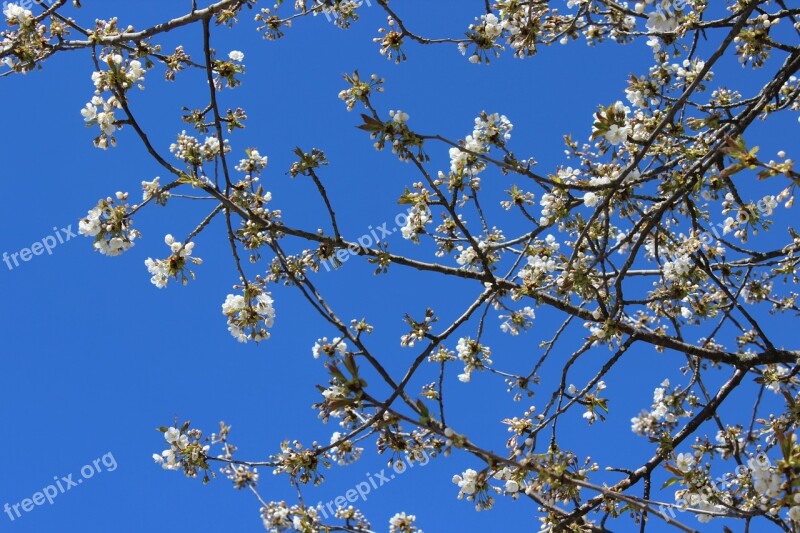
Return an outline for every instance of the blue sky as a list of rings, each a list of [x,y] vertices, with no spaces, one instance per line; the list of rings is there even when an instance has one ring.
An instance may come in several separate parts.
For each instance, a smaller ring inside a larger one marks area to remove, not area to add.
[[[204,260],[194,283],[158,290],[150,284],[143,259],[164,256],[163,234],[183,238],[207,212],[204,203],[172,201],[167,208],[148,209],[135,218],[143,237],[131,251],[113,259],[91,252],[91,240],[75,236],[12,270],[0,263],[2,357],[0,361],[0,422],[5,428],[0,450],[5,461],[0,489],[0,505],[18,503],[63,477],[100,458],[100,473],[13,521],[0,513],[0,531],[27,533],[57,531],[262,531],[256,498],[219,477],[208,486],[161,469],[149,457],[163,448],[163,437],[153,429],[179,418],[211,433],[220,419],[231,424],[240,459],[264,460],[285,438],[325,442],[338,427],[319,423],[310,405],[317,400],[314,384],[327,381],[323,367],[310,356],[315,338],[333,334],[293,290],[274,288],[277,317],[271,339],[257,346],[233,341],[219,308],[236,277],[222,225],[214,224],[198,239],[194,254]],[[236,157],[252,145],[270,158],[264,182],[289,224],[312,229],[325,226],[326,215],[311,182],[287,176],[294,146],[323,148],[332,164],[321,172],[341,219],[342,233],[357,238],[402,212],[395,199],[415,179],[411,167],[373,150],[355,112],[348,113],[336,94],[345,86],[341,74],[354,71],[386,77],[386,92],[375,100],[381,110],[400,109],[409,113],[413,129],[457,139],[471,132],[473,118],[482,110],[505,113],[514,123],[513,145],[519,153],[535,157],[543,174],[564,163],[562,134],[588,139],[595,106],[624,98],[624,81],[630,72],[644,73],[651,55],[646,45],[586,47],[582,42],[546,50],[523,62],[506,55],[487,66],[470,65],[452,46],[407,46],[408,61],[398,66],[380,56],[371,40],[385,19],[377,7],[362,9],[362,20],[344,32],[320,17],[299,20],[280,42],[262,41],[249,14],[233,29],[214,29],[212,44],[221,52],[243,50],[247,68],[242,87],[222,93],[222,106],[246,108],[248,128],[230,137]],[[118,136],[119,148],[97,151],[78,111],[93,95],[91,56],[78,50],[50,59],[40,72],[0,79],[4,116],[0,136],[4,193],[0,198],[0,252],[13,253],[55,234],[54,227],[77,230],[77,221],[100,199],[122,189],[138,197],[141,183],[163,173],[127,127]],[[338,272],[317,274],[315,281],[344,318],[366,317],[377,329],[370,341],[395,373],[404,370],[415,354],[398,346],[405,311],[420,316],[428,304],[445,318],[457,316],[479,289],[393,268],[388,276],[372,277],[373,266],[353,258]],[[526,502],[500,501],[495,511],[475,514],[470,503],[458,502],[451,476],[476,463],[454,455],[408,471],[372,493],[360,506],[377,531],[386,531],[388,518],[397,511],[414,513],[424,531],[480,531],[519,527],[534,531],[535,508]],[[628,460],[648,458],[653,451],[631,433],[629,418],[650,405],[653,388],[666,376],[676,377],[673,355],[642,352],[634,353],[607,379],[614,411],[608,422],[587,429],[577,413],[562,428],[576,434],[575,450],[604,464],[624,450]],[[131,105],[156,146],[164,151],[182,129],[179,106],[204,106],[207,95],[201,75],[186,72],[170,85],[159,66],[146,75],[146,91],[134,93]],[[495,380],[480,378],[465,386],[453,374],[445,385],[454,407],[451,425],[469,427],[474,439],[500,451],[507,435],[498,418],[520,415],[528,404],[514,404]],[[482,0],[410,1],[398,6],[418,34],[459,36],[481,9]],[[74,16],[83,23],[113,15],[140,28],[187,9],[190,2],[85,2]],[[538,355],[537,342],[551,335],[557,323],[544,312],[531,335],[501,338],[498,318],[491,316],[489,337],[498,366],[523,370]],[[386,466],[369,446],[364,459],[350,468],[329,470],[326,484],[305,494],[308,502],[329,501]],[[197,56],[202,35],[199,24],[159,39],[167,52],[180,42]],[[260,492],[266,499],[294,501],[287,480],[263,471]],[[447,148],[431,145],[432,168],[447,168]],[[498,193],[509,184],[508,177],[486,175],[484,184],[490,198],[494,178]],[[399,252],[412,250],[397,234],[389,242]],[[777,140],[778,130],[759,132],[765,142]],[[488,402],[485,412],[468,407],[478,398]],[[574,380],[590,376],[594,368],[578,369]],[[594,361],[599,367],[606,356],[601,348]]]

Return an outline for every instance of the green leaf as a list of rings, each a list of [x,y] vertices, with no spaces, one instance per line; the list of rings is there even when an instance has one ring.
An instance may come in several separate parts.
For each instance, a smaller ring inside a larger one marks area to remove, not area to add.
[[[664,489],[669,487],[673,485],[679,481],[679,478],[675,477],[672,477],[665,481],[661,488]]]

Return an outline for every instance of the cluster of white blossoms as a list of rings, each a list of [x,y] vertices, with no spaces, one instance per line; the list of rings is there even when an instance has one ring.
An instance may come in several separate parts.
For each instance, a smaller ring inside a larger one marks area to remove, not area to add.
[[[758,494],[763,497],[773,499],[779,497],[783,490],[783,477],[777,470],[765,454],[760,454],[749,459],[747,463],[753,483],[753,487]]]
[[[410,162],[412,155],[412,150],[416,148],[416,157],[424,157],[422,149],[423,142],[415,133],[410,130],[407,123],[410,119],[409,114],[399,110],[389,110],[390,120],[384,122],[362,115],[365,119],[365,123],[361,128],[370,131],[370,138],[375,140],[373,146],[377,151],[381,151],[386,147],[387,143],[391,143],[391,152],[396,155],[401,161]],[[350,82],[357,85],[361,82]]]
[[[794,506],[790,507],[787,513],[788,518],[797,524],[800,524],[800,493],[796,493],[794,497],[794,502],[798,504]]]
[[[626,98],[631,105],[640,108],[645,108],[658,103],[658,94],[656,90],[659,85],[653,82],[652,77],[642,75],[631,81],[629,87],[625,89]],[[659,77],[654,81],[660,81]]]
[[[542,11],[542,7],[531,4],[525,4],[517,2],[512,3],[508,2],[516,9],[506,9],[502,7],[498,10],[502,18],[501,26],[507,33],[507,43],[514,51],[514,56],[523,59],[530,54],[531,47],[536,45],[530,38],[530,27],[538,21]],[[571,7],[570,3],[575,3],[575,0],[570,0],[567,7]],[[564,39],[568,39],[565,35]]]
[[[462,149],[458,147],[453,147],[449,149],[449,153],[451,162],[450,168],[450,172],[455,175],[460,176],[464,175],[471,176],[476,175],[486,168],[486,164],[475,155],[483,152],[483,144],[470,135],[465,138]]]
[[[638,14],[642,14],[654,3],[655,11],[650,12],[647,17],[646,27],[650,33],[669,33],[676,30],[680,22],[683,8],[690,7],[686,1],[680,0],[643,0],[634,4],[634,11]],[[654,35],[647,43],[657,51],[660,49],[657,39]]]
[[[118,128],[115,110],[122,107],[116,96],[112,94],[107,98],[103,98],[102,93],[116,90],[124,94],[128,89],[138,84],[139,88],[143,88],[141,84],[144,80],[145,70],[138,59],[125,60],[120,54],[113,53],[101,56],[100,60],[108,66],[108,70],[92,72],[91,78],[95,88],[95,93],[91,100],[84,107],[80,112],[88,126],[97,125],[102,132],[94,141],[94,145],[99,148],[105,149],[116,144],[113,134]]]
[[[472,134],[475,139],[488,145],[502,146],[511,139],[511,132],[513,129],[513,125],[506,116],[498,113],[486,114],[484,111],[481,115],[475,118],[475,127]]]
[[[677,469],[684,473],[688,473],[695,465],[696,461],[693,455],[689,453],[680,453],[676,456],[675,465]]]
[[[762,371],[762,376],[764,387],[776,394],[781,393],[782,389],[782,385],[786,385],[797,382],[795,380],[790,378],[791,371],[790,368],[782,365],[766,365]]]
[[[474,494],[480,489],[479,485],[482,481],[475,470],[471,469],[467,469],[460,475],[456,475],[452,478],[452,482],[457,485],[459,489],[458,498],[459,500],[466,497],[467,501],[471,501],[474,497]]]
[[[773,293],[773,283],[765,273],[759,278],[754,279],[745,284],[740,291],[742,298],[747,304],[756,304],[764,301],[770,297]]]
[[[360,457],[364,449],[356,446],[355,446],[351,440],[342,440],[343,436],[340,432],[334,432],[331,437],[330,442],[331,445],[337,444],[330,451],[331,459],[341,466],[345,466],[356,462]]]
[[[502,25],[496,15],[489,13],[481,16],[481,21],[484,29],[484,33],[488,39],[494,39],[500,36],[502,32]]]
[[[248,487],[254,488],[258,485],[259,476],[258,469],[254,467],[252,468],[247,465],[241,464],[239,465],[230,465],[221,469],[221,472],[225,474],[227,478],[233,482],[234,487],[238,490]]]
[[[744,511],[755,509],[768,512],[771,516],[777,516],[782,508],[786,509],[788,519],[796,524],[800,524],[800,493],[792,491],[793,484],[787,480],[786,464],[780,468],[775,464],[763,452],[752,456],[747,460],[746,467],[738,467],[736,476],[729,475],[719,480],[726,479],[728,488],[739,487],[744,498],[740,508]],[[675,497],[682,508],[690,507],[702,510],[724,513],[732,504],[730,492],[722,491],[708,483],[703,487],[676,491]],[[681,463],[681,453],[678,457],[678,468],[691,479],[691,471],[695,464],[694,460],[685,460]],[[786,451],[796,446],[797,438],[795,433],[786,436]],[[708,522],[712,517],[708,515],[699,515],[697,519],[704,523]],[[721,500],[724,505],[710,503],[709,500],[712,495]],[[748,488],[752,487],[752,493]]]
[[[394,123],[399,124],[403,124],[407,123],[410,119],[409,114],[400,110],[394,111],[396,110],[390,110],[389,115],[392,119]]]
[[[425,225],[431,222],[431,211],[425,204],[415,204],[407,216],[405,225],[400,228],[401,235],[405,239],[410,240],[415,243],[419,242],[418,235],[425,232]]]
[[[682,234],[677,235],[678,245],[662,242],[658,242],[653,238],[648,238],[645,244],[646,257],[651,260],[658,256],[662,261],[661,269],[664,283],[679,283],[689,278],[696,270],[695,261],[693,255],[701,251],[718,256],[723,256],[726,251],[722,245],[698,231],[694,231],[688,235]]]
[[[456,352],[458,357],[464,364],[464,372],[457,377],[461,382],[468,383],[471,379],[471,373],[475,370],[481,370],[492,364],[490,348],[483,345],[469,337],[462,337],[457,341]]]
[[[727,193],[722,203],[722,215],[733,212],[735,216],[730,216],[725,219],[722,225],[723,235],[733,232],[734,237],[743,242],[747,242],[749,229],[758,229],[758,226],[766,227],[765,218],[773,216],[776,208],[784,202],[783,206],[789,210],[794,204],[794,197],[791,193],[791,188],[786,188],[777,195],[765,195],[757,202],[752,201],[741,206],[732,193]],[[778,165],[773,160],[768,165],[773,166]],[[790,159],[786,159],[790,165],[794,162]]]
[[[736,475],[726,474],[713,482],[699,465],[696,457],[687,453],[677,454],[675,467],[683,475],[683,481],[689,487],[675,491],[675,499],[680,509],[689,509],[716,513],[724,515],[734,506],[744,512],[755,510],[765,511],[776,517],[782,508],[786,508],[788,519],[796,523],[800,523],[800,493],[792,494],[791,485],[786,481],[785,473],[770,461],[766,454],[760,453],[749,458],[746,465],[738,467]],[[702,523],[708,523],[714,516],[710,514],[697,513],[697,519]],[[793,433],[786,443],[794,446],[797,437]],[[740,492],[741,501],[735,502],[733,498],[734,492]]]
[[[477,48],[474,53],[469,56],[469,61],[474,64],[481,63],[484,59],[488,62],[486,51],[496,48],[503,49],[500,45],[496,43],[496,39],[501,36],[503,29],[503,24],[497,16],[491,12],[475,19],[475,23],[470,25],[468,35]],[[462,42],[457,46],[462,55],[466,55],[468,43]]]
[[[202,145],[198,139],[188,134],[183,130],[178,136],[177,141],[169,146],[169,150],[180,160],[190,165],[200,165],[205,161],[211,161],[215,158],[220,155],[220,144],[219,140],[216,136],[206,137]],[[225,139],[224,148],[226,153],[230,151],[229,143]]]
[[[130,60],[127,64],[121,55],[116,53],[101,56],[100,60],[108,66],[110,70],[104,71],[96,71],[92,73],[91,78],[95,87],[95,93],[98,94],[115,89],[121,89],[123,92],[134,85],[144,81],[144,75],[146,71],[139,60],[135,59]]]
[[[600,200],[600,198],[595,192],[589,191],[584,194],[582,198],[583,202],[585,206],[591,208],[596,206]]]
[[[503,490],[507,494],[511,495],[513,499],[516,499],[519,495],[522,488],[519,482],[514,479],[514,471],[507,466],[494,473],[492,477],[496,480],[504,482]]]
[[[669,380],[665,380],[661,384],[661,386],[654,389],[652,410],[649,412],[644,412],[638,417],[631,418],[632,428],[632,432],[642,435],[650,433],[652,428],[652,422],[657,422],[664,418],[668,422],[673,422],[677,419],[674,414],[670,412],[664,400],[666,388],[670,385]]]
[[[244,53],[238,50],[231,50],[227,56],[227,60],[223,59],[216,59],[212,60],[213,77],[212,84],[216,91],[223,91],[226,87],[232,89],[240,85],[242,81],[236,76],[245,74],[245,66],[241,63],[244,59]]]
[[[669,33],[675,31],[679,22],[678,18],[663,10],[656,10],[648,15],[646,26],[649,32],[654,33]]]
[[[188,276],[194,278],[194,274],[190,271],[186,271],[187,260],[195,264],[202,264],[201,258],[191,257],[195,243],[191,242],[183,243],[176,241],[172,235],[168,234],[165,237],[165,244],[170,247],[172,254],[166,259],[160,259],[154,260],[148,257],[144,262],[148,272],[152,275],[151,281],[157,288],[165,288],[171,276],[177,280],[180,276],[182,284],[186,285],[188,282]]]
[[[607,329],[608,324],[604,322],[596,323],[598,322],[587,321],[582,325],[589,330],[590,336],[593,340],[593,346],[596,346],[613,339],[613,336],[609,337],[609,333]],[[595,317],[597,319],[603,315],[599,315]]]
[[[669,261],[665,261],[663,267],[663,275],[665,280],[670,281],[677,281],[690,272],[694,264],[690,254],[684,253],[675,257]]]
[[[317,508],[298,505],[294,505],[290,507],[283,501],[278,502],[272,501],[260,509],[264,527],[268,533],[283,533],[288,531],[309,532],[316,532],[321,531],[322,524],[318,513]]]
[[[10,52],[0,62],[13,71],[25,73],[33,69],[37,62],[30,60],[34,57],[41,57],[52,52],[52,40],[59,28],[57,24],[49,26],[37,22],[32,12],[28,8],[31,4],[31,0],[25,0],[18,2],[3,1],[3,14],[8,25],[12,29],[0,31],[0,53]]]
[[[507,465],[493,473],[490,478],[471,469],[465,470],[462,474],[453,476],[452,482],[459,487],[458,500],[465,499],[469,501],[476,501],[476,510],[489,509],[493,508],[494,498],[487,493],[492,492],[509,496],[514,500],[518,499],[522,493],[532,494],[534,490],[532,486],[526,486],[518,473]],[[500,482],[501,486],[489,485],[492,479]]]
[[[709,495],[713,493],[712,489],[708,487],[704,487],[704,489],[696,490],[683,489],[676,491],[675,498],[681,508],[690,508],[694,510],[723,514],[727,512],[731,505],[715,504],[709,500]],[[715,517],[711,514],[697,513],[697,520],[701,523],[708,523]],[[721,498],[726,498],[722,494]]]
[[[33,20],[33,15],[31,11],[15,3],[4,3],[3,14],[7,21],[13,24],[25,25]]]
[[[462,269],[469,270],[475,270],[479,269],[479,262],[480,256],[473,246],[458,245],[454,250],[459,253],[456,257],[456,262]],[[489,244],[485,241],[482,240],[477,243],[479,251],[485,255],[486,255],[489,250]]]
[[[129,217],[128,204],[117,204],[112,198],[100,199],[96,206],[89,211],[86,217],[79,221],[79,234],[89,237],[94,237],[94,249],[104,255],[116,256],[131,248],[134,244],[134,240],[140,236],[139,232],[131,227],[133,222]],[[115,196],[118,202],[125,202],[129,193],[117,192]]]
[[[347,397],[348,392],[346,388],[342,385],[338,383],[333,383],[327,388],[321,391],[321,395],[325,398],[326,401],[331,401],[339,399],[343,399]]]
[[[312,0],[313,6],[308,6],[309,10],[313,10],[313,15],[324,14],[338,26],[342,28],[349,28],[350,21],[358,19],[357,9],[363,5],[363,0],[340,0],[333,2],[329,2],[326,0]],[[295,2],[296,9],[300,9],[299,5],[305,6],[305,2]],[[367,2],[368,7],[371,4]]]
[[[698,58],[691,59],[693,60],[686,59],[680,64],[673,64],[672,67],[675,73],[676,79],[678,83],[688,85],[695,81],[697,77],[705,67],[705,61]],[[710,81],[711,77],[711,71],[706,76],[705,81]]]
[[[568,166],[559,168],[555,175],[558,181],[566,185],[573,184],[580,184],[585,185],[587,177],[589,185],[598,187],[608,184],[619,177],[620,169],[613,165],[599,165],[596,170],[596,174],[584,177],[580,169],[574,169]],[[554,187],[540,199],[541,213],[539,221],[540,225],[548,225],[568,210],[570,199],[565,188]],[[585,206],[592,208],[602,201],[603,195],[598,191],[587,191],[581,198]],[[628,174],[627,179],[636,179],[641,174],[635,169]]]
[[[322,337],[316,341],[312,349],[312,354],[315,359],[317,359],[322,355],[329,357],[333,357],[336,355],[343,357],[346,353],[348,348],[346,342],[339,337],[334,337],[329,343],[327,337]]]
[[[351,505],[347,506],[339,506],[334,514],[335,518],[345,521],[345,523],[351,527],[353,531],[371,531],[371,525],[362,512],[358,509]],[[322,528],[320,532],[324,531],[327,533],[327,528]],[[317,505],[317,509],[321,509],[321,503]]]
[[[200,446],[191,444],[188,436],[175,427],[170,427],[164,433],[164,437],[166,441],[171,446],[158,454],[153,454],[153,460],[167,470],[176,470],[180,469],[184,458],[192,462],[196,462],[210,449],[209,445]]]
[[[768,195],[763,197],[759,203],[760,210],[763,215],[770,216],[774,215],[774,210],[778,207],[779,201],[777,197],[773,195]],[[787,194],[788,197],[788,191]]]
[[[456,147],[449,148],[451,181],[455,178],[474,177],[486,168],[486,163],[478,156],[490,152],[493,146],[504,146],[506,141],[510,140],[513,125],[506,116],[497,113],[489,114],[482,112],[479,116],[475,118],[473,132],[465,138],[462,144],[462,148]],[[476,179],[470,182],[471,186],[476,187],[480,182]]]
[[[376,74],[372,74],[368,81],[363,81],[357,71],[352,74],[344,74],[345,80],[349,81],[350,87],[339,92],[338,97],[346,103],[346,107],[348,111],[352,111],[357,102],[364,102],[373,91],[378,92],[384,91],[382,85],[384,81],[383,78],[379,78]]]
[[[679,234],[678,244],[667,243],[662,240],[651,237],[646,240],[644,245],[645,251],[645,257],[650,260],[654,260],[657,257],[661,259],[666,263],[678,263],[665,268],[671,274],[680,272],[686,274],[686,260],[687,256],[691,260],[691,255],[699,250],[704,244],[700,237],[700,233],[694,233],[687,235]],[[717,247],[711,243],[705,243],[707,249],[712,250],[719,255],[723,255],[726,249]]]
[[[615,146],[625,142],[632,131],[630,124],[628,122],[628,116],[630,112],[630,108],[624,105],[621,101],[617,101],[611,106],[596,114],[597,121],[593,127],[593,137],[600,133],[610,145]]]
[[[107,148],[110,137],[117,129],[116,122],[115,109],[122,108],[119,102],[113,94],[107,100],[99,95],[95,95],[85,106],[80,112],[88,126],[97,125],[105,136],[98,142],[97,146],[104,149]]]
[[[527,283],[537,283],[555,271],[557,264],[554,258],[560,249],[560,245],[552,234],[548,234],[544,241],[537,241],[535,246],[531,247],[530,252],[526,258],[527,265],[517,275]]]
[[[553,188],[550,192],[543,194],[539,202],[541,209],[541,215],[539,219],[539,224],[543,226],[549,225],[560,213],[564,211],[568,203],[569,198],[563,188]]]
[[[681,401],[687,401],[691,406],[696,400],[693,394],[677,391],[669,392],[670,383],[669,379],[665,379],[658,387],[654,389],[652,406],[650,411],[642,411],[640,415],[631,419],[631,429],[635,434],[645,436],[655,436],[662,429],[673,427],[680,417],[690,417],[692,414],[691,410],[685,410]]]
[[[257,342],[268,339],[270,335],[266,328],[270,328],[274,325],[275,312],[270,294],[262,292],[256,286],[250,285],[244,291],[248,296],[228,294],[222,306],[222,313],[227,317],[228,329],[233,337],[244,344],[250,339]]]
[[[389,521],[390,526],[389,533],[422,533],[424,531],[413,525],[416,520],[416,515],[408,515],[403,511],[392,516]]]
[[[248,177],[252,174],[259,174],[267,165],[268,160],[267,156],[262,156],[256,148],[245,149],[247,157],[246,159],[241,159],[239,163],[235,168],[238,171],[247,173]]]
[[[601,380],[595,384],[595,394],[586,394],[584,397],[584,403],[587,410],[582,414],[582,418],[586,419],[590,425],[594,424],[598,418],[598,407],[604,411],[607,411],[604,401],[599,398],[600,393],[607,388],[606,383]],[[571,394],[578,392],[576,387],[571,384],[567,391]],[[598,335],[593,329],[592,334],[601,338],[605,335]],[[603,416],[601,415],[601,420],[604,420]]]
[[[685,84],[680,82],[671,84],[679,73],[683,75],[681,79],[685,80],[690,77],[693,79],[705,65],[701,60],[695,60],[691,62],[687,62],[683,66],[665,61],[659,61],[655,64],[650,66],[647,76],[631,77],[628,88],[626,88],[626,99],[635,106],[641,108],[647,108],[651,106],[656,106],[663,101],[663,93],[669,89],[681,91],[685,89]],[[710,71],[706,76],[709,81],[713,75]],[[699,64],[699,69],[695,69]]]
[[[166,205],[167,202],[170,196],[170,192],[165,190],[161,190],[160,179],[159,177],[155,177],[152,181],[142,181],[141,184],[143,192],[142,197],[143,202],[148,202],[151,198],[155,198],[156,203],[160,205]]]
[[[526,330],[532,326],[532,321],[535,317],[534,310],[529,306],[527,306],[518,311],[514,311],[509,315],[499,315],[499,318],[505,321],[501,323],[500,328],[502,332],[515,336],[521,332]]]
[[[741,427],[726,426],[725,429],[719,429],[715,436],[716,449],[720,454],[723,459],[728,459],[733,456],[733,452],[744,449],[746,445],[745,438]]]

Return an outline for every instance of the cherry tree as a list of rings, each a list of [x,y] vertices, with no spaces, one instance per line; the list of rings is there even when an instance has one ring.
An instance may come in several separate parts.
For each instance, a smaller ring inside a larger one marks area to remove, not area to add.
[[[141,236],[132,222],[138,213],[200,196],[196,229],[185,236],[165,235],[163,257],[144,261],[153,285],[188,284],[203,268],[194,243],[231,254],[235,284],[221,305],[221,317],[236,342],[269,342],[271,328],[280,327],[280,302],[272,298],[275,285],[291,286],[328,325],[314,345],[297,348],[328,370],[328,383],[304,383],[320,422],[338,426],[319,441],[271,443],[275,452],[267,457],[240,458],[226,423],[210,434],[181,421],[160,427],[166,448],[153,456],[161,466],[207,482],[221,473],[237,488],[254,492],[267,531],[372,531],[366,516],[353,506],[341,507],[331,516],[302,499],[307,486],[322,483],[325,468],[355,464],[366,446],[375,446],[391,465],[460,453],[475,465],[453,475],[453,497],[469,501],[463,512],[490,510],[500,497],[531,506],[542,531],[605,531],[619,521],[643,531],[653,523],[689,532],[715,519],[759,530],[800,531],[800,446],[797,442],[799,350],[780,344],[770,324],[779,315],[796,316],[800,234],[785,221],[800,179],[791,156],[793,132],[787,133],[785,146],[758,147],[751,142],[754,124],[773,124],[800,109],[800,9],[782,0],[674,0],[630,2],[607,0],[486,0],[463,33],[445,37],[415,32],[416,13],[399,2],[371,0],[387,20],[367,45],[393,63],[412,61],[433,46],[453,48],[453,61],[467,61],[490,72],[493,60],[505,53],[523,59],[555,46],[647,44],[649,62],[632,66],[629,79],[612,80],[625,99],[598,104],[585,133],[566,135],[561,165],[541,169],[528,147],[514,145],[512,122],[498,109],[465,116],[475,124],[461,139],[416,130],[410,113],[391,108],[391,85],[378,75],[356,71],[344,75],[340,97],[368,146],[406,164],[415,177],[403,186],[384,188],[406,209],[399,233],[418,252],[400,255],[377,233],[368,243],[341,231],[328,177],[333,170],[322,148],[298,148],[289,176],[313,181],[329,224],[321,229],[288,225],[261,178],[269,173],[267,147],[240,147],[235,134],[248,123],[246,109],[222,107],[219,96],[246,82],[244,53],[214,48],[216,31],[261,32],[265,49],[310,17],[325,17],[346,31],[368,6],[354,0],[301,0],[264,7],[254,0],[222,0],[203,6],[193,1],[184,14],[140,30],[118,19],[83,21],[80,2],[5,2],[0,56],[9,76],[30,73],[58,54],[77,50],[92,57],[94,91],[80,112],[98,149],[109,150],[124,142],[150,157],[164,170],[134,193],[122,192],[99,200],[80,221],[80,231],[101,255],[121,255]],[[450,284],[472,300],[453,320],[442,320],[434,300],[404,316],[408,331],[391,346],[375,341],[368,318],[343,316],[315,283],[317,273],[338,270],[349,257],[373,264],[376,276],[407,270]],[[654,389],[651,403],[629,422],[649,460],[603,464],[574,452],[559,427],[577,412],[587,433],[610,417],[624,416],[605,381],[630,354],[649,359],[663,352],[681,380],[652,375],[635,381]],[[129,96],[151,84],[171,82],[189,70],[203,73],[203,107],[178,110],[187,126],[168,147],[153,144]],[[446,414],[464,408],[446,401],[445,387],[470,387],[477,379],[496,385],[497,395],[511,395],[520,408],[497,419],[509,432],[505,451],[494,451],[488,436],[446,423]],[[489,319],[498,317],[502,334],[529,336],[534,355],[524,370],[503,368],[505,357],[486,342]],[[284,477],[298,493],[296,501],[271,501],[257,485],[264,470]],[[715,83],[715,69],[731,59],[740,63],[739,87]],[[419,532],[414,515],[399,511],[389,522],[390,532]],[[385,354],[398,344],[411,356],[400,374],[387,366]],[[225,242],[200,241],[212,223],[226,227]],[[159,43],[168,31],[182,36],[186,44],[168,52]],[[502,187],[506,199],[489,207],[484,189]],[[735,392],[749,408],[723,411]],[[576,381],[577,368],[593,368],[591,379]],[[551,332],[533,326],[544,319],[558,326]],[[439,156],[449,157],[449,168],[437,166]],[[540,379],[546,370],[558,379]]]

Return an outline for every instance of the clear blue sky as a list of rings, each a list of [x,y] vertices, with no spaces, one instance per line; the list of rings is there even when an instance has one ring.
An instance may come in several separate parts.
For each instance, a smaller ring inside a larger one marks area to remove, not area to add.
[[[143,259],[165,256],[164,233],[183,238],[206,213],[206,204],[173,202],[166,209],[149,209],[135,218],[143,239],[121,257],[109,258],[92,252],[90,239],[75,237],[11,270],[1,263],[0,423],[3,427],[0,505],[18,503],[53,482],[110,453],[117,469],[100,473],[14,521],[0,513],[0,531],[18,532],[262,531],[257,502],[249,492],[238,492],[221,476],[208,486],[155,466],[150,455],[163,449],[163,437],[153,429],[179,418],[211,433],[222,419],[233,426],[231,441],[239,446],[241,459],[264,460],[286,437],[327,442],[336,425],[321,425],[310,406],[317,398],[314,384],[326,382],[325,372],[309,351],[317,337],[333,334],[293,290],[275,288],[277,320],[270,340],[259,345],[235,343],[227,331],[219,306],[237,278],[221,225],[215,224],[198,239],[194,254],[205,260],[194,283],[158,290],[150,284]],[[312,183],[287,177],[294,146],[324,148],[332,165],[322,171],[345,234],[356,238],[401,212],[395,198],[416,178],[410,167],[376,151],[338,97],[345,71],[385,76],[387,92],[375,100],[378,107],[406,110],[416,131],[460,138],[471,132],[473,118],[482,110],[505,113],[514,123],[513,145],[521,155],[536,157],[544,174],[564,163],[562,135],[569,132],[587,140],[595,107],[624,98],[624,81],[630,72],[645,73],[651,53],[645,45],[589,47],[581,42],[545,50],[535,58],[519,61],[507,55],[488,66],[470,65],[452,46],[408,47],[409,61],[399,66],[382,58],[371,40],[386,17],[375,7],[362,9],[362,20],[344,32],[320,17],[299,20],[281,42],[262,41],[248,13],[234,30],[214,29],[211,43],[223,54],[235,48],[244,52],[247,71],[241,87],[224,93],[222,106],[246,108],[249,127],[231,137],[235,156],[253,145],[270,158],[264,182],[289,223],[312,230],[326,222]],[[0,252],[16,252],[55,233],[53,228],[71,228],[98,199],[120,190],[140,196],[140,182],[163,174],[127,127],[118,136],[120,147],[103,152],[91,146],[94,129],[85,129],[79,110],[92,96],[90,55],[80,50],[48,60],[43,71],[0,79],[3,115],[0,139],[4,193],[0,198]],[[352,259],[338,273],[320,273],[315,280],[344,318],[367,317],[377,328],[371,341],[390,368],[400,372],[415,355],[399,346],[404,311],[420,314],[430,304],[445,318],[458,315],[477,289],[395,269],[390,276],[371,277],[372,266]],[[377,531],[388,531],[388,518],[399,510],[415,514],[424,531],[536,530],[534,505],[501,500],[494,512],[476,514],[469,503],[457,501],[451,476],[477,463],[458,455],[409,471],[373,493],[361,507]],[[623,451],[631,462],[653,453],[630,430],[630,418],[649,406],[653,388],[674,369],[675,354],[640,353],[632,354],[608,379],[613,417],[587,431],[578,413],[565,421],[581,430],[574,449],[604,463]],[[177,83],[165,83],[161,66],[147,73],[145,91],[133,94],[132,105],[154,144],[164,152],[181,129],[180,105],[205,107],[207,92],[199,74],[179,75]],[[473,439],[501,452],[506,434],[498,419],[522,414],[527,404],[513,404],[496,381],[479,375],[468,385],[457,382],[454,371],[445,386],[453,405],[488,400],[487,412],[454,409],[452,425],[469,427]],[[483,0],[412,1],[397,4],[418,34],[459,36],[483,7]],[[141,28],[188,9],[190,2],[84,2],[85,9],[70,12],[84,24],[112,16]],[[537,342],[551,335],[555,324],[544,311],[531,335],[502,338],[494,316],[488,338],[498,367],[524,369],[538,356]],[[306,493],[308,503],[330,500],[386,466],[369,446],[365,458],[350,468],[327,471],[327,483]],[[182,42],[196,56],[203,36],[199,24],[159,39],[167,52]],[[259,490],[266,499],[295,501],[287,481],[264,470]],[[507,177],[486,174],[484,188],[507,189]],[[430,146],[437,168],[447,168],[447,148]],[[397,234],[389,240],[397,252],[411,249]],[[593,371],[588,368],[575,373],[575,383]],[[601,348],[595,360],[599,367],[606,355]]]

